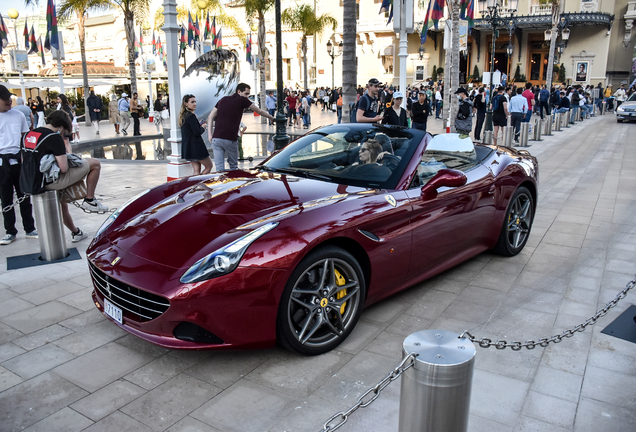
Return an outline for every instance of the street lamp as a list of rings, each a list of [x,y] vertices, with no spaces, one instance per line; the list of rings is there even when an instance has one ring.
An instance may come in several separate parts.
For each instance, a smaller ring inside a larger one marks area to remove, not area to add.
[[[425,49],[424,48],[421,44],[418,50],[419,59],[422,60],[425,53]]]
[[[276,50],[276,64],[277,74],[276,78],[277,96],[276,130],[273,140],[274,142],[275,150],[283,149],[289,142],[290,138],[286,132],[286,118],[283,109],[284,109],[283,88],[283,75],[282,70],[283,66],[282,55],[282,36],[281,13],[281,0],[275,0],[275,14]]]
[[[489,104],[487,108],[485,123],[485,131],[493,131],[492,115],[493,83],[493,76],[495,65],[495,44],[498,33],[497,27],[507,26],[508,20],[512,21],[510,18],[502,16],[505,10],[500,4],[498,0],[479,0],[479,6],[483,19],[489,23],[493,30],[492,43],[489,87],[491,95]],[[517,11],[518,0],[508,0],[508,7],[507,12],[511,18]]]
[[[343,44],[341,41],[338,45],[339,49],[337,51],[333,45],[332,46],[331,40],[330,40],[326,43],[328,55],[329,55],[331,59],[332,73],[332,87],[331,85],[332,92],[335,87],[335,82],[334,61],[335,57],[336,57],[342,54],[342,48]]]

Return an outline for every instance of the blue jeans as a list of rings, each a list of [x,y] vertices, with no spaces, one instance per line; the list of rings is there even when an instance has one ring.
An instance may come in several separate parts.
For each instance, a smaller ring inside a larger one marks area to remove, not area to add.
[[[337,114],[338,122],[340,125],[342,118],[342,106],[337,106]]]
[[[426,132],[427,124],[428,123],[417,123],[413,122],[412,124],[412,128]]]
[[[532,109],[529,109],[526,113],[522,120],[522,122],[527,123],[529,123],[531,119],[532,115]]]
[[[555,109],[554,113],[567,113],[569,110],[569,108],[562,107],[562,108]]]
[[[576,112],[578,111],[580,107],[578,106],[571,106],[571,112],[570,119],[570,123],[574,123],[575,121]]]
[[[310,114],[306,113],[303,114],[303,118],[304,126],[305,126],[309,127],[310,123]]]
[[[525,117],[524,118],[524,114],[520,112],[512,112],[511,115],[511,126],[514,126],[515,129],[514,140],[517,141],[519,140],[520,127],[522,122],[526,122],[525,119],[527,117],[527,113]],[[531,111],[530,114],[531,116]]]
[[[276,109],[274,108],[270,109],[268,109],[268,113],[273,116],[275,117],[275,115]],[[271,124],[273,124],[273,122],[271,121],[268,122]]]
[[[439,118],[440,116],[441,106],[442,108],[442,102],[440,101],[436,101],[436,118]]]

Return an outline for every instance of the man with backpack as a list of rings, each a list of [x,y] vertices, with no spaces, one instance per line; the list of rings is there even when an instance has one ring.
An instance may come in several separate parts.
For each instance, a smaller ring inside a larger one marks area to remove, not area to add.
[[[550,114],[549,104],[549,100],[550,94],[546,87],[546,85],[542,85],[539,94],[539,111],[542,121],[544,118],[544,109],[546,114]]]
[[[368,81],[367,87],[367,91],[353,107],[352,112],[355,112],[355,121],[350,122],[367,123],[374,123],[379,122],[383,119],[383,115],[378,115],[379,102],[378,101],[378,95],[380,83],[376,78],[373,78]]]
[[[461,86],[455,93],[459,100],[459,107],[456,119],[455,120],[455,128],[457,132],[461,135],[470,135],[472,128],[472,118],[471,113],[473,105],[472,101],[468,97],[468,93],[466,89]]]
[[[25,116],[19,111],[12,109],[11,92],[4,86],[0,84],[0,199],[2,208],[13,205],[14,190],[19,200],[25,196],[19,185],[20,171],[21,171],[20,142],[22,138],[29,130]],[[19,203],[23,226],[27,238],[38,239],[38,234],[35,228],[35,224],[32,214],[32,209],[30,198],[26,197]],[[15,212],[13,208],[2,212],[6,234],[0,241],[0,245],[8,245],[16,240],[17,231],[15,227],[16,217]]]

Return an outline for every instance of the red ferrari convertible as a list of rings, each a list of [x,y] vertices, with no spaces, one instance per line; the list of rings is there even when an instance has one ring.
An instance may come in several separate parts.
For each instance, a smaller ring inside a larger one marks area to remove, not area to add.
[[[235,171],[181,179],[151,189],[129,200],[106,220],[87,251],[95,305],[115,324],[136,336],[162,346],[185,349],[226,349],[266,347],[278,343],[309,356],[327,352],[345,340],[355,326],[364,307],[452,267],[488,249],[510,257],[522,251],[528,239],[537,201],[538,163],[528,152],[493,146],[474,145],[470,139],[451,134],[432,136],[418,130],[377,125],[339,124],[316,129],[281,150],[250,171]]]

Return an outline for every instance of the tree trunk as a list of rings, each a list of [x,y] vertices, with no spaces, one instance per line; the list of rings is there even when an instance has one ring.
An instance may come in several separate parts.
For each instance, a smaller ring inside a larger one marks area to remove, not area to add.
[[[263,53],[266,48],[266,42],[265,19],[264,14],[259,10],[259,18],[258,35],[259,57],[260,61],[258,65],[260,81],[260,108],[266,110],[266,93],[265,61]],[[269,121],[263,116],[261,116],[261,123],[265,124]]]
[[[87,104],[87,100],[89,93],[88,77],[85,47],[85,17],[84,13],[78,13],[78,35],[80,44],[80,48],[82,67],[84,94],[83,94],[85,113],[85,125],[90,127],[91,123],[91,119]]]
[[[356,17],[356,0],[343,0],[343,62],[342,93],[343,99],[342,110],[342,122],[348,124],[350,112],[349,108],[351,104],[356,102],[357,76],[356,58],[357,54],[356,45],[357,26]]]
[[[560,9],[558,0],[552,0],[552,32],[550,44],[548,62],[546,76],[546,87],[550,92],[554,73],[554,60],[556,43],[558,26],[559,21]]]
[[[308,82],[307,61],[307,35],[303,34],[301,47],[303,55],[303,63],[304,85],[304,89],[308,91]]]
[[[459,39],[459,0],[453,0],[451,13],[452,19],[452,35],[451,48],[452,56],[451,60],[450,87],[448,92],[450,113],[450,130],[452,133],[456,133],[455,124],[455,119],[457,115],[458,107],[458,103],[453,93],[459,88],[459,52],[460,48]]]
[[[127,41],[128,53],[129,67],[131,83],[131,98],[134,93],[137,93],[137,80],[135,64],[134,41],[135,41],[134,24],[134,15],[132,11],[124,11],[124,22]]]

